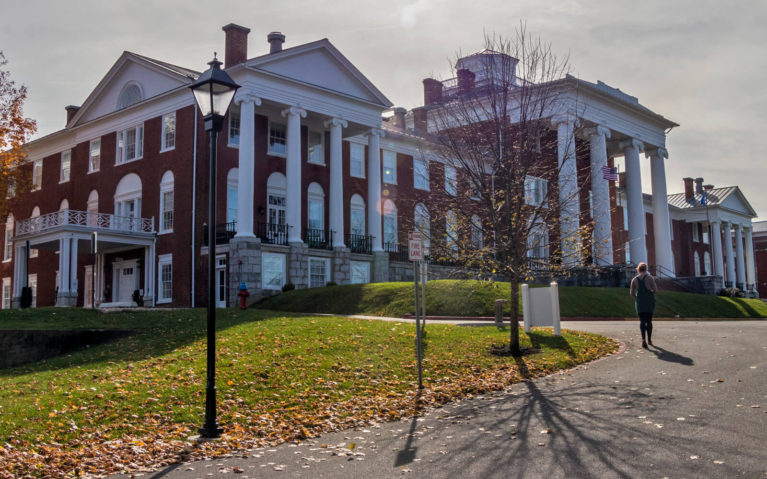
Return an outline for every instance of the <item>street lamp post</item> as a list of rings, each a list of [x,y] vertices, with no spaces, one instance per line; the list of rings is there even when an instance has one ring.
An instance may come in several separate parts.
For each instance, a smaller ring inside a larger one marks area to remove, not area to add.
[[[207,370],[205,423],[199,430],[202,438],[215,438],[220,436],[222,429],[218,426],[216,416],[215,355],[215,327],[216,323],[215,300],[215,249],[216,201],[216,149],[217,133],[221,130],[224,118],[236,91],[239,87],[224,70],[220,70],[221,62],[216,59],[214,53],[214,59],[207,64],[211,67],[201,74],[196,82],[190,85],[203,118],[205,130],[210,134],[209,182],[208,273],[207,334]]]

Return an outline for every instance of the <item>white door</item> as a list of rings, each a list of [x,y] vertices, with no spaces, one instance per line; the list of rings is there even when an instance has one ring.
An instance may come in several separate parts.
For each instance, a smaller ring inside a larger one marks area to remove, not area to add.
[[[133,292],[138,288],[138,281],[137,260],[112,263],[115,279],[116,291],[113,292],[113,301],[118,302],[127,302],[132,301]]]
[[[227,261],[225,256],[218,256],[216,259],[216,271],[215,275],[216,281],[216,308],[226,308],[227,305],[226,268]]]

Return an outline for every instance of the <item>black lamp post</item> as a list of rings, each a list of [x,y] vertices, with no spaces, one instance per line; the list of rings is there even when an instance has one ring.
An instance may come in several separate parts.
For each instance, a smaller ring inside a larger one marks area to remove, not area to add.
[[[236,91],[239,87],[224,70],[220,70],[221,62],[216,59],[214,53],[214,59],[207,64],[211,67],[199,76],[197,81],[190,85],[203,118],[205,130],[210,132],[209,185],[208,253],[208,293],[207,316],[207,375],[205,423],[199,431],[202,438],[215,438],[220,436],[222,429],[218,426],[216,418],[215,355],[215,326],[216,322],[215,303],[215,244],[216,168],[216,149],[217,133],[221,130],[224,118]]]

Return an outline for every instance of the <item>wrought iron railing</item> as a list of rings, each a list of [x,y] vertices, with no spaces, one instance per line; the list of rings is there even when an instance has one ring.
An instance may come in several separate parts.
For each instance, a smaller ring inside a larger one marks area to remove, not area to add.
[[[304,233],[304,241],[308,246],[310,248],[332,250],[333,235],[333,231],[322,229],[306,229]]]
[[[237,231],[236,225],[236,221],[232,221],[225,223],[220,223],[216,225],[215,236],[215,241],[217,245],[222,244],[228,244],[232,238],[236,235]],[[203,245],[207,247],[209,242],[208,237],[209,232],[207,224],[203,224]]]
[[[384,242],[384,251],[388,252],[390,261],[409,261],[408,247],[395,242]]]
[[[349,247],[352,253],[356,253],[371,254],[372,250],[372,243],[373,237],[369,235],[346,234],[345,239],[346,246]]]
[[[255,235],[260,239],[262,243],[278,245],[288,245],[288,234],[289,226],[285,224],[281,224],[258,222],[257,221]]]
[[[154,218],[142,218],[130,216],[118,216],[113,214],[72,210],[67,209],[21,220],[16,224],[16,236],[37,233],[63,226],[77,226],[100,230],[105,230],[119,232],[148,233],[154,233]]]

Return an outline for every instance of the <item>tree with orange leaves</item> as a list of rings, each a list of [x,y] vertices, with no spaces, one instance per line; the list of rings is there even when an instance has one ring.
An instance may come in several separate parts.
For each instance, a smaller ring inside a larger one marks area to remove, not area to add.
[[[27,90],[25,86],[16,86],[15,82],[11,80],[9,71],[4,68],[8,61],[0,50],[0,217],[4,218],[16,192],[25,190],[29,186],[31,178],[29,173],[22,165],[26,158],[25,143],[36,130],[36,121],[23,116],[23,104],[27,96]]]

